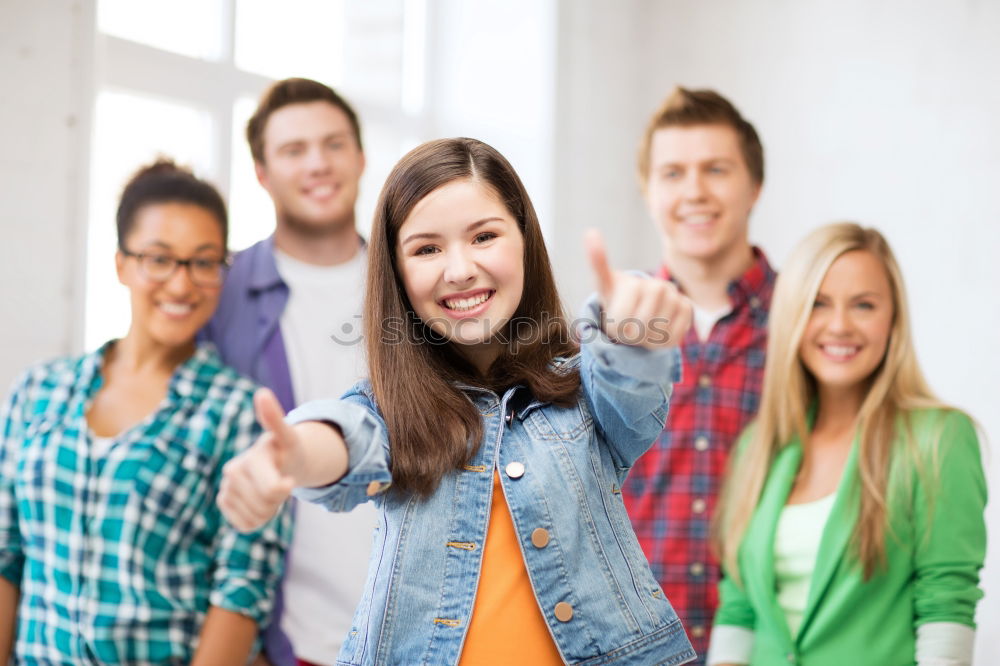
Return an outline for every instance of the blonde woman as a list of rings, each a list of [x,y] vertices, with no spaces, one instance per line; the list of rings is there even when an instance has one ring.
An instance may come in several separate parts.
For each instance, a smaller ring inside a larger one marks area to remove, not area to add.
[[[915,357],[901,272],[884,238],[877,231],[842,222],[815,230],[794,250],[775,286],[761,408],[756,420],[742,436],[723,491],[715,534],[725,573],[707,662],[713,666],[724,664],[898,665],[957,665],[971,662],[975,606],[982,595],[977,578],[985,556],[984,510],[986,490],[977,436],[969,417],[937,400],[924,380]]]

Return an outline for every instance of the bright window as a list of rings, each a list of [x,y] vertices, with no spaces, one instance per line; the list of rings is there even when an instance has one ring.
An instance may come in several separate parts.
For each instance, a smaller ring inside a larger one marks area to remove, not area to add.
[[[342,81],[344,50],[344,0],[285,0],[278,2],[271,0],[236,0],[235,42],[234,61],[237,68],[276,79],[296,76],[316,79],[338,87]]]
[[[216,184],[230,205],[230,249],[239,250],[267,236],[274,228],[272,202],[257,182],[243,130],[260,94],[273,79],[297,76],[313,78],[334,87],[353,103],[361,117],[367,163],[357,209],[359,230],[366,234],[380,184],[401,153],[422,138],[424,105],[425,0],[287,0],[281,3],[263,0],[98,0],[96,91],[91,157],[85,345],[88,350],[127,332],[129,312],[126,291],[118,285],[114,270],[115,231],[114,214],[120,192],[129,175],[161,154],[192,167],[197,175]]]
[[[160,0],[98,0],[97,26],[100,32],[179,54],[207,60],[220,60],[223,56],[223,45],[220,36],[223,32],[224,14],[228,3],[221,0],[171,0],[167,3]]]

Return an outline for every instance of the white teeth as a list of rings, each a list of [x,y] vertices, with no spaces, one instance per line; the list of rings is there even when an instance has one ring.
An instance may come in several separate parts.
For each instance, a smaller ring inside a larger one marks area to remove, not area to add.
[[[180,303],[169,303],[165,302],[159,304],[159,308],[169,315],[185,315],[193,310],[193,305]]]
[[[449,309],[456,310],[468,310],[486,301],[492,294],[492,292],[483,292],[476,297],[464,299],[447,299],[443,302]]]
[[[690,224],[705,224],[711,222],[714,218],[714,214],[698,214],[696,215],[688,215],[682,217],[682,222]]]
[[[326,197],[331,195],[334,191],[333,185],[319,185],[314,187],[309,191],[312,196],[321,197]]]
[[[822,348],[825,353],[834,356],[846,357],[855,353],[859,350],[859,347],[855,346],[824,345]]]

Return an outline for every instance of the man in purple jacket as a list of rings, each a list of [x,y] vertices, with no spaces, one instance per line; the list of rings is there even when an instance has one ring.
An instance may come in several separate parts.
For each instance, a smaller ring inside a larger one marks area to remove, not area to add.
[[[276,217],[275,234],[238,254],[228,275],[217,312],[202,334],[216,344],[225,363],[273,390],[286,410],[312,399],[338,397],[364,375],[360,319],[365,259],[364,243],[356,231],[354,210],[365,162],[358,119],[349,104],[327,86],[307,79],[288,79],[275,83],[263,96],[246,130],[258,180],[273,199]],[[295,506],[295,531],[270,628],[265,631],[262,663],[283,666],[333,666],[363,589],[376,511],[368,504],[348,514],[331,514],[316,505],[298,502]]]

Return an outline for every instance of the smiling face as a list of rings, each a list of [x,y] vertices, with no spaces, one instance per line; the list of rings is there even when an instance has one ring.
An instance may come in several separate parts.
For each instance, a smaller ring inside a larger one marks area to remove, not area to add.
[[[132,321],[129,335],[141,335],[164,347],[176,348],[193,343],[196,334],[210,319],[218,303],[221,287],[204,287],[193,284],[187,267],[181,266],[163,283],[149,279],[141,269],[139,257],[125,256],[120,250],[115,257],[119,281],[129,289]],[[147,204],[137,212],[133,226],[123,241],[124,247],[131,253],[166,256],[182,260],[193,258],[220,260],[225,257],[224,239],[219,221],[213,214],[200,206],[184,203]]]
[[[347,225],[354,226],[354,209],[358,193],[359,181],[365,166],[364,156],[356,140],[351,122],[343,110],[325,100],[284,106],[270,114],[263,132],[263,161],[255,164],[258,180],[270,195],[274,203],[278,222],[302,233],[315,234],[341,230]]]
[[[886,271],[880,260],[868,250],[855,250],[844,253],[833,262],[821,284],[799,348],[800,359],[817,383],[821,393],[833,391],[850,394],[862,399],[870,378],[885,356],[892,330],[894,311],[892,291]]]
[[[759,195],[760,187],[752,178],[743,155],[736,130],[727,125],[669,126],[654,132],[650,144],[649,176],[646,186],[646,201],[651,217],[657,223],[671,253],[705,263],[726,263],[730,257],[749,254],[748,223],[750,212]]]
[[[416,315],[436,333],[458,345],[460,350],[481,371],[485,371],[500,352],[492,338],[511,318],[520,304],[524,286],[524,240],[517,222],[491,189],[474,180],[463,179],[453,181],[431,192],[418,203],[400,227],[396,247],[397,267],[410,303]]]

